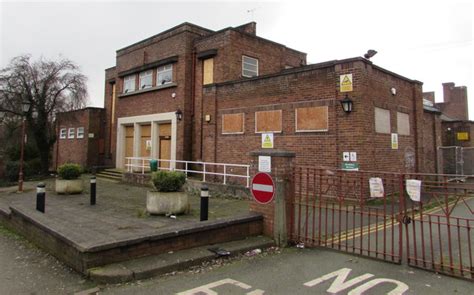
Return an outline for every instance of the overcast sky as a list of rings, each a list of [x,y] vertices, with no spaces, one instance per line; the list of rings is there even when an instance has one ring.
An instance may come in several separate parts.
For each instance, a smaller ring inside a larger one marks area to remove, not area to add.
[[[256,21],[258,35],[304,52],[308,53],[308,63],[317,63],[332,60],[361,56],[370,48],[379,52],[372,60],[375,64],[409,78],[423,81],[423,91],[436,91],[437,102],[442,99],[441,82],[451,82],[468,87],[471,120],[474,119],[473,44],[473,4],[469,1],[452,0],[426,1],[419,0],[367,1],[361,0],[353,1],[292,1],[276,2],[240,2],[234,1],[194,2],[140,2],[134,1],[112,2],[85,1],[69,2],[63,1],[22,3],[17,1],[0,3],[0,67],[4,68],[13,57],[27,53],[32,54],[35,59],[39,57],[56,58],[61,55],[76,62],[88,78],[89,102],[90,106],[103,106],[104,69],[115,65],[115,51],[121,48],[151,36],[183,22],[190,22],[214,30]]]

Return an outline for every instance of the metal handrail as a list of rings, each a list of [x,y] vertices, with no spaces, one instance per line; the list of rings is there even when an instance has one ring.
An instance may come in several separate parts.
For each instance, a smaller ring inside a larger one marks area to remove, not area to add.
[[[128,172],[133,172],[135,167],[136,168],[140,169],[142,174],[150,170],[149,161],[153,160],[157,160],[158,162],[179,163],[184,163],[184,169],[177,168],[170,165],[170,167],[160,167],[160,169],[173,171],[177,171],[184,172],[186,176],[190,173],[203,174],[203,181],[206,181],[206,175],[210,175],[223,176],[223,184],[227,184],[228,177],[245,178],[246,180],[246,187],[249,187],[250,177],[250,165],[223,163],[204,162],[196,161],[173,160],[165,159],[156,159],[148,157],[126,157],[126,162],[125,166]],[[231,167],[246,168],[246,174],[244,175],[241,174],[227,173],[227,167]],[[214,172],[206,170],[210,166],[214,166],[223,167],[224,173]],[[203,170],[195,170],[189,169],[189,164],[203,165]],[[135,164],[136,161],[140,162]]]

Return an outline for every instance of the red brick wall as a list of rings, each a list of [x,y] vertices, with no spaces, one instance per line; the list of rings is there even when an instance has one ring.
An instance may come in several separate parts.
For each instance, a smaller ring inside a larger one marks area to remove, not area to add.
[[[439,114],[434,113],[430,112],[424,112],[423,117],[423,153],[422,155],[423,167],[422,171],[426,173],[437,173],[437,156],[438,158],[437,147],[442,146],[442,135],[441,120]]]
[[[422,114],[421,88],[417,83],[391,74],[360,59],[353,61],[295,69],[292,73],[259,78],[246,81],[204,87],[204,114],[211,114],[214,119],[209,123],[204,123],[204,161],[240,163],[250,163],[249,152],[261,148],[261,135],[255,132],[255,111],[279,109],[283,110],[283,132],[275,134],[275,148],[296,152],[295,165],[325,166],[336,168],[341,166],[343,150],[357,152],[360,168],[364,170],[415,171],[416,165],[413,160],[421,148],[416,145],[415,137],[420,136],[421,123],[415,124]],[[396,111],[402,111],[410,114],[410,136],[399,136],[399,149],[392,151],[390,134],[375,134],[374,106],[383,107],[390,110],[392,132],[396,132]],[[301,133],[295,132],[295,107],[319,106],[324,105],[329,106],[329,130],[325,132],[315,132]],[[339,92],[339,75],[352,72],[354,80],[354,92],[347,93],[354,102],[354,110],[350,115],[343,112],[339,102],[345,95]],[[245,112],[245,134],[223,135],[221,123],[222,114]],[[390,92],[391,87],[397,87],[397,94],[395,98]]]
[[[57,140],[54,149],[54,169],[65,163],[77,163],[86,168],[103,165],[103,155],[99,150],[99,142],[104,139],[101,137],[102,133],[104,114],[103,109],[95,108],[87,108],[81,110],[62,113],[57,114]],[[59,133],[62,128],[68,129],[73,127],[75,132],[73,139],[67,138],[67,133],[65,139],[59,139]],[[84,137],[81,139],[77,138],[77,127],[84,127]],[[88,133],[93,133],[95,137],[89,138]]]
[[[443,83],[443,89],[444,103],[438,103],[437,105],[441,110],[444,113],[449,117],[454,119],[463,120],[469,120],[468,110],[467,89],[465,86],[458,86],[456,87],[454,83]]]

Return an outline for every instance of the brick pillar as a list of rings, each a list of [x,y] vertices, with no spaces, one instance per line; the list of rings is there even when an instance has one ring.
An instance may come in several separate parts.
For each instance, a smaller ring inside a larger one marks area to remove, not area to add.
[[[292,191],[291,183],[292,179],[292,172],[295,153],[293,152],[281,150],[265,150],[263,149],[250,152],[251,159],[251,175],[255,175],[258,171],[258,166],[259,156],[271,156],[271,171],[269,173],[273,179],[275,186],[275,193],[273,201],[268,204],[260,204],[254,201],[250,204],[250,211],[261,213],[264,218],[264,234],[273,238],[278,246],[286,246],[288,241],[288,236],[290,232],[290,226]]]

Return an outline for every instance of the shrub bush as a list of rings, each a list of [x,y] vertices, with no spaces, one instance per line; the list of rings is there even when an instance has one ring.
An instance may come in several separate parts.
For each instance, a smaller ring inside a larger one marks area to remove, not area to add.
[[[77,179],[81,174],[82,173],[82,169],[80,165],[71,163],[67,163],[58,167],[58,171],[57,171],[60,178],[67,180]]]
[[[24,179],[27,179],[29,177],[41,175],[41,163],[40,159],[31,159],[33,160],[25,161],[24,164],[23,169]],[[6,178],[11,182],[16,182],[18,181],[19,173],[19,161],[7,161],[6,163],[5,174]]]
[[[152,182],[156,190],[160,192],[175,192],[180,191],[186,180],[186,176],[184,173],[175,171],[158,171],[152,173]]]

